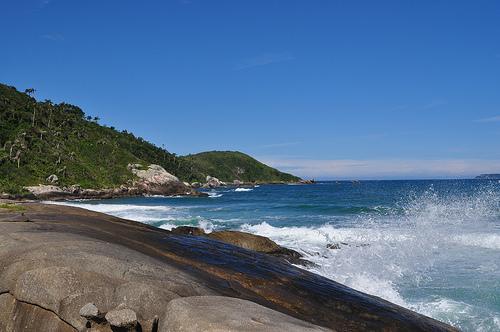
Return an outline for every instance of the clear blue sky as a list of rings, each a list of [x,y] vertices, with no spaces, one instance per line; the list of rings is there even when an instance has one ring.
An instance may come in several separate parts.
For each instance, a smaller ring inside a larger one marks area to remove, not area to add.
[[[179,155],[215,150],[237,150],[248,154],[269,165],[305,178],[342,179],[468,178],[483,173],[500,173],[500,1],[317,1],[175,0],[139,1],[15,0],[2,3],[0,66],[0,83],[11,85],[21,91],[34,87],[36,99],[70,103],[81,107],[87,115],[100,117],[100,123],[130,132]]]

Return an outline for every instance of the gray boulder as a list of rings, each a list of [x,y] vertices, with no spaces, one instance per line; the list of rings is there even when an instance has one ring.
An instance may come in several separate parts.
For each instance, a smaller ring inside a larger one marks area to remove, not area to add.
[[[133,170],[131,169],[137,169],[142,168],[143,165],[141,164],[133,164],[129,163],[127,166],[127,169]]]
[[[125,304],[122,304],[116,308],[117,309],[112,310],[105,315],[105,320],[109,323],[111,327],[119,328],[119,329],[127,331],[134,332],[139,330],[142,331],[142,329],[138,329],[139,324],[138,322],[136,313],[132,310],[128,308]]]
[[[64,191],[60,188],[60,187],[52,185],[43,185],[41,184],[37,186],[32,186],[24,187],[32,193],[36,195],[41,195],[49,193],[59,193]]]
[[[210,176],[207,176],[206,179],[206,183],[209,188],[217,188],[222,186],[222,182],[218,179],[214,177]]]
[[[241,299],[217,296],[196,296],[194,297],[180,298],[171,301],[168,305],[163,319],[160,319],[160,331],[178,332],[185,331],[250,332],[295,332],[332,331],[332,330],[309,323],[246,300]]]
[[[206,196],[187,186],[175,176],[169,173],[161,166],[152,164],[148,168],[147,170],[142,170],[135,168],[131,168],[132,171],[137,177],[133,185],[138,188],[139,191],[147,195],[185,195]]]
[[[70,187],[68,190],[70,193],[78,195],[81,192],[82,188],[80,185],[76,184],[75,184],[71,186]]]
[[[53,174],[49,176],[46,180],[47,182],[52,183],[58,183],[58,179],[57,175]]]
[[[101,319],[103,318],[101,313],[94,303],[88,303],[82,307],[79,312],[80,315],[88,320]]]

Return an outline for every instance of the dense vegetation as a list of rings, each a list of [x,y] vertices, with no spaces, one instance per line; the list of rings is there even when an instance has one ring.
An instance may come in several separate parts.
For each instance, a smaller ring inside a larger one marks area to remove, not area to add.
[[[226,152],[212,151],[182,157],[183,162],[193,166],[193,170],[192,175],[197,177],[194,180],[202,181],[204,175],[211,175],[215,174],[220,181],[231,182],[235,180],[239,180],[245,182],[250,182],[258,180],[268,182],[282,181],[289,182],[296,182],[301,179],[290,174],[284,173],[259,162],[253,158],[240,152],[224,151]]]
[[[78,184],[85,188],[111,188],[132,182],[133,175],[126,167],[129,163],[158,164],[184,181],[195,181],[204,182],[207,175],[215,176],[225,181],[232,181],[238,179],[245,181],[289,181],[296,178],[268,167],[241,153],[209,153],[207,159],[204,154],[182,157],[154,145],[126,131],[119,132],[112,127],[108,127],[98,124],[99,118],[88,116],[77,106],[65,103],[56,104],[49,100],[37,101],[34,97],[35,89],[27,89],[24,93],[11,86],[0,84],[0,191],[15,193],[21,191],[22,186],[44,184],[49,175],[56,174],[59,180],[59,185],[66,186]],[[244,169],[244,173],[235,171],[239,168]],[[215,164],[210,166],[210,159]],[[250,166],[252,159],[255,166]],[[225,154],[229,159],[224,161]]]

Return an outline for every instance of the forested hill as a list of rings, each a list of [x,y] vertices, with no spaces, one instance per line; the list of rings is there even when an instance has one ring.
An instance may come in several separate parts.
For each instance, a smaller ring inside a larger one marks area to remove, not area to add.
[[[231,182],[236,179],[245,182],[261,181],[272,182],[282,181],[287,182],[299,182],[301,179],[290,174],[284,173],[259,162],[253,158],[240,152],[224,151],[225,152],[216,151],[212,151],[181,157],[184,162],[191,165],[195,165],[193,170],[195,174],[217,174],[216,176],[220,181]]]
[[[210,165],[210,158],[203,158],[203,154],[182,157],[154,145],[126,131],[120,131],[98,124],[99,118],[88,116],[77,106],[65,103],[55,104],[49,100],[37,101],[34,97],[35,90],[31,89],[21,92],[11,86],[0,84],[0,191],[14,192],[22,186],[44,184],[48,176],[52,174],[58,175],[60,186],[80,185],[84,188],[111,188],[129,184],[133,178],[132,172],[125,167],[130,163],[158,164],[182,180],[204,182],[207,175],[217,177],[224,181],[232,181],[236,179],[244,181],[298,181],[299,179],[266,166],[244,154],[229,152],[217,152],[213,160],[216,164]],[[227,169],[236,170],[231,174]]]

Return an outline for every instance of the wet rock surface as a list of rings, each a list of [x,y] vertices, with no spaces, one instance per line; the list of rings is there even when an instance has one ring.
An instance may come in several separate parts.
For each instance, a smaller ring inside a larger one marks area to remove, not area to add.
[[[0,224],[0,331],[36,331],[138,331],[260,331],[321,331],[325,330],[346,331],[457,331],[447,325],[375,297],[370,296],[260,253],[208,238],[171,232],[143,224],[73,207],[32,203],[22,203],[27,210],[23,212],[3,212]],[[188,316],[192,309],[198,316]]]
[[[289,263],[291,264],[300,265],[307,267],[314,266],[315,264],[303,258],[304,255],[295,250],[280,246],[273,241],[266,237],[238,231],[219,231],[207,233],[201,228],[188,226],[182,226],[172,229],[172,232],[189,235],[200,236],[232,244],[242,248],[262,253]]]

